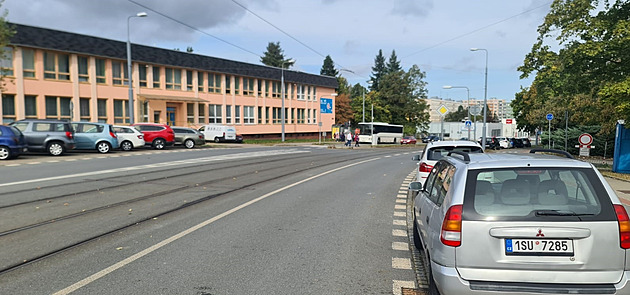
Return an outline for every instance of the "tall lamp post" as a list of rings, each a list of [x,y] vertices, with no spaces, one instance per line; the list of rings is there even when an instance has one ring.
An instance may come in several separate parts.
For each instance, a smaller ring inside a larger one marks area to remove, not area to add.
[[[131,53],[130,32],[130,19],[134,17],[146,17],[148,13],[144,12],[140,12],[135,15],[129,16],[127,20],[127,44],[126,42],[127,56],[128,80],[128,100],[129,102],[128,109],[130,124],[134,124],[134,101],[133,96],[132,73]]]
[[[487,86],[488,64],[488,51],[487,49],[479,48],[472,48],[469,50],[474,51],[484,51],[486,60],[485,61],[485,73],[484,94],[483,115],[482,139],[482,147],[485,151],[486,139],[486,127],[487,121],[486,123],[487,117],[486,111],[487,107]]]
[[[281,119],[281,141],[284,142],[285,140],[285,95],[284,74],[284,64],[287,63],[292,63],[294,62],[293,58],[285,61],[284,60],[281,64],[281,94],[282,98]]]
[[[465,86],[453,86],[447,85],[442,87],[445,89],[459,88],[463,88],[467,90],[467,103],[468,107],[467,108],[468,112],[467,117],[468,115],[468,120],[470,120],[470,97],[469,88]],[[469,141],[471,140],[470,137],[470,126],[468,126],[468,137],[467,137]]]

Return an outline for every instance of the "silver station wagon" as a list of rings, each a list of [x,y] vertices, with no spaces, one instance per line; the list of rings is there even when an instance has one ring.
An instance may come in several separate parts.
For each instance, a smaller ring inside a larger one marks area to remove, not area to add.
[[[419,183],[410,183],[410,189],[419,191],[414,200],[414,240],[418,249],[426,255],[430,294],[630,294],[630,223],[626,210],[612,189],[593,165],[573,159],[570,154],[561,151],[536,149],[528,154],[469,154],[454,152],[438,161],[429,175],[423,189]]]

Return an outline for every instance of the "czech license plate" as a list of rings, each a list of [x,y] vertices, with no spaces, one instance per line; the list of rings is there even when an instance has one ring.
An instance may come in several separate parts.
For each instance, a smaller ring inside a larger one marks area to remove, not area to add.
[[[573,241],[565,239],[505,239],[505,250],[507,255],[526,255],[549,256],[572,256],[574,252],[573,247]]]

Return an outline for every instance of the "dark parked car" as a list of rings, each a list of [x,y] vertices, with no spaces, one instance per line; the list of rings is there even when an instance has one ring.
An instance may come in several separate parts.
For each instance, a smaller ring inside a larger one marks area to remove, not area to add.
[[[197,145],[205,145],[205,136],[199,131],[191,128],[185,127],[171,127],[171,128],[175,134],[175,144],[180,146],[180,144],[189,149],[193,148]]]
[[[0,125],[0,160],[4,160],[17,157],[21,154],[26,152],[27,148],[25,139],[22,133],[16,127]]]
[[[243,136],[240,134],[236,134],[235,141],[237,143],[243,143]]]
[[[440,140],[439,136],[433,135],[429,135],[431,136],[424,137],[422,138],[422,142],[425,143],[431,142],[440,141]]]
[[[67,151],[75,148],[74,131],[70,122],[57,120],[33,119],[26,119],[10,123],[10,126],[14,126],[22,132],[25,138],[28,150],[31,151],[45,151],[54,156],[58,156]]]
[[[522,138],[523,143],[524,147],[528,148],[532,146],[531,143],[530,139],[528,138]]]
[[[510,140],[512,144],[512,147],[517,148],[523,148],[524,146],[523,140],[519,138],[511,138]]]

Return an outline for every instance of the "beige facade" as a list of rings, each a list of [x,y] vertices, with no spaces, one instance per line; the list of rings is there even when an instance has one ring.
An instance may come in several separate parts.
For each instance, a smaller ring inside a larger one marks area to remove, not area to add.
[[[428,106],[429,104],[430,120],[432,122],[440,122],[441,116],[438,110],[443,104],[451,113],[457,111],[458,107],[461,106],[466,109],[469,105],[478,105],[481,107],[483,104],[483,99],[480,100],[476,99],[470,99],[470,104],[466,99],[459,101],[448,99],[442,99],[435,97],[426,99]],[[500,120],[512,118],[513,116],[511,108],[507,102],[503,99],[491,98],[493,99],[487,99],[488,109],[487,111],[494,114]]]

